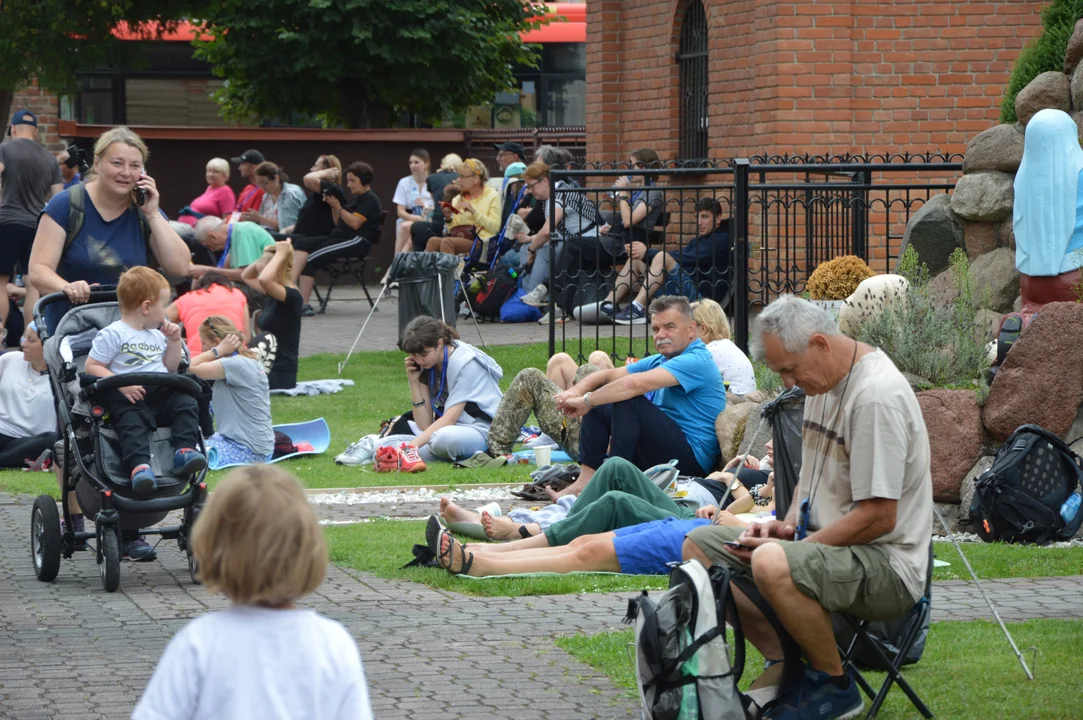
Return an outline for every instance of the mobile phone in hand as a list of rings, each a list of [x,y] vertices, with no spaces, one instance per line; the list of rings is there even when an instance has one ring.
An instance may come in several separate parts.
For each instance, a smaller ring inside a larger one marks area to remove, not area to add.
[[[740,550],[752,551],[754,548],[745,545],[736,541],[725,541],[724,544],[725,546]]]

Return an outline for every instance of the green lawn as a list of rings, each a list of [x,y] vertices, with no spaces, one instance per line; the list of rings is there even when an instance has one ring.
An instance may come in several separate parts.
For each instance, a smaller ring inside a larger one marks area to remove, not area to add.
[[[1020,649],[1037,648],[1037,662],[1027,659],[1036,679],[1029,682],[998,625],[983,621],[934,623],[921,662],[903,669],[903,674],[937,718],[968,720],[975,718],[1080,718],[1080,649],[1083,645],[1083,620],[1035,620],[1007,625]],[[628,690],[629,697],[635,697],[634,665],[628,653],[634,632],[628,630],[589,636],[580,635],[557,639],[556,643],[577,658],[608,675],[615,684]],[[893,687],[879,716],[886,719],[920,717],[901,691]],[[750,646],[742,688],[758,675],[763,659]],[[873,687],[878,689],[883,673],[865,673]]]
[[[659,576],[582,575],[565,577],[514,578],[502,580],[476,580],[460,579],[440,569],[428,568],[399,569],[413,558],[410,551],[413,544],[424,544],[424,521],[377,521],[362,524],[327,527],[327,534],[332,560],[338,564],[385,578],[410,580],[467,594],[497,596],[537,595],[626,590],[633,593],[643,589],[657,589],[669,586],[667,579]],[[1039,549],[1005,545],[982,545],[970,543],[963,548],[980,579],[1012,577],[1062,576],[1080,574],[1083,567],[1083,548]],[[962,575],[969,577],[953,546],[937,543],[936,554],[952,566],[936,570],[935,579],[958,579]]]

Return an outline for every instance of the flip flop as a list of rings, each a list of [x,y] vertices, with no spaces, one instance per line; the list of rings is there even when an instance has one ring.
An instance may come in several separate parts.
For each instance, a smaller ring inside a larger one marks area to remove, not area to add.
[[[451,532],[478,540],[483,541],[488,541],[489,539],[485,534],[483,525],[481,523],[465,522],[448,522],[447,529]]]
[[[443,524],[438,514],[434,514],[429,516],[427,521],[425,533],[426,543],[430,551],[433,555],[439,559],[445,557],[448,553],[440,554],[440,539],[442,534],[447,530]]]
[[[483,451],[479,450],[469,457],[454,463],[453,467],[470,469],[481,468],[494,468],[503,466],[508,463],[507,457],[502,455],[494,457]]]
[[[474,557],[473,553],[467,552],[464,545],[460,543],[446,529],[441,532],[441,538],[445,533],[449,539],[448,550],[446,555],[453,556],[455,547],[458,547],[460,554],[461,568],[457,571],[451,569],[451,558],[449,557],[448,565],[442,567],[449,572],[455,575],[468,574],[473,562]]]

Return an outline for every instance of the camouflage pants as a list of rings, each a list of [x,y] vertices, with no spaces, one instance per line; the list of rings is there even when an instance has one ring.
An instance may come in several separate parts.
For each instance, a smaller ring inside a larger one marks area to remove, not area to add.
[[[510,454],[518,439],[523,425],[533,412],[542,431],[556,441],[574,460],[578,455],[579,446],[580,418],[567,418],[556,408],[554,396],[561,391],[557,385],[547,378],[544,372],[536,368],[526,368],[516,375],[502,399],[490,428],[488,440],[490,455]],[[599,368],[585,364],[578,369],[574,379],[575,384]]]

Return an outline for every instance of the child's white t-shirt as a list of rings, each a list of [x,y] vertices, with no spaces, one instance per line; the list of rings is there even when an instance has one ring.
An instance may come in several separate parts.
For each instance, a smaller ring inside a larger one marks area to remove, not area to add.
[[[307,609],[277,610],[250,606],[236,606],[195,619],[171,639],[131,719],[135,720],[163,720],[204,718],[277,720],[312,719],[372,720],[370,702],[359,650],[346,629],[339,623]]]
[[[104,328],[95,335],[89,356],[104,365],[115,374],[122,374],[138,372],[149,372],[168,373],[162,359],[167,347],[167,340],[163,333],[156,329],[136,330],[120,319]]]

